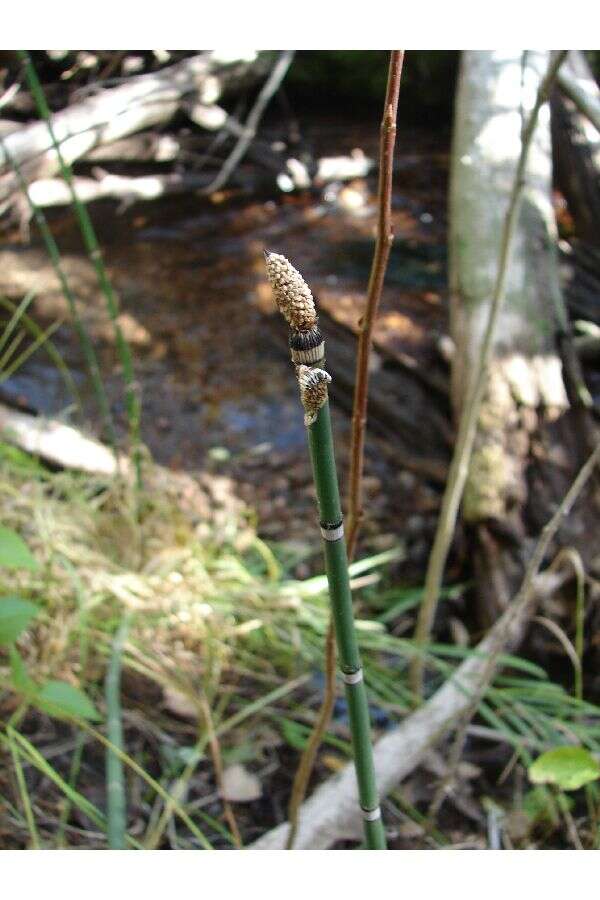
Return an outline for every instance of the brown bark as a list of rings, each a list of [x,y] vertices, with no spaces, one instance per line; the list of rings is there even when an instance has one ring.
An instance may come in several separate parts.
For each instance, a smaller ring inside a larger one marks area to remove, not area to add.
[[[552,132],[555,178],[558,185],[565,197],[574,220],[577,237],[600,249],[600,132],[597,128],[565,92],[563,85],[558,84],[552,96]],[[564,67],[568,78],[572,79],[589,98],[590,102],[600,106],[600,90],[583,54],[579,51],[570,51]]]

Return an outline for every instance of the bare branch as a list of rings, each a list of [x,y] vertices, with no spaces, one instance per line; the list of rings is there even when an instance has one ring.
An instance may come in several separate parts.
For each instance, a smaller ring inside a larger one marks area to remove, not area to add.
[[[368,288],[366,306],[359,336],[352,424],[347,543],[349,559],[353,559],[362,513],[362,485],[369,377],[369,358],[371,350],[373,329],[379,305],[393,237],[391,221],[391,212],[394,150],[396,137],[396,123],[399,93],[404,55],[404,50],[392,51],[381,132],[379,181],[378,197],[379,213],[376,244]]]

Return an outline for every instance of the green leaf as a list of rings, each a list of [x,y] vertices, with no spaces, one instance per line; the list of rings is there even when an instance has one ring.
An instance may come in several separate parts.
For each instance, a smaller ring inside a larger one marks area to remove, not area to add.
[[[22,568],[32,570],[36,570],[39,565],[20,536],[13,530],[0,525],[0,566],[12,569]]]
[[[37,687],[34,681],[30,677],[27,672],[22,658],[14,645],[11,645],[9,649],[12,682],[15,689],[21,693],[28,695],[34,695],[37,691]]]
[[[532,825],[547,824],[558,825],[559,817],[556,802],[548,788],[541,786],[536,786],[524,795],[522,803],[522,809],[530,821]],[[573,806],[573,799],[564,796],[569,808]]]
[[[10,597],[0,597],[0,644],[10,644],[14,642],[25,629],[29,623],[39,612],[39,607],[29,601],[23,600],[17,597]]]
[[[101,717],[93,704],[83,691],[65,682],[53,680],[45,683],[39,691],[34,702],[45,711],[52,715],[66,715],[94,721],[99,721]]]
[[[528,772],[530,780],[536,784],[553,783],[564,790],[576,790],[586,784],[600,778],[600,765],[587,749],[581,747],[563,746],[543,753],[529,768]]]
[[[289,745],[295,749],[301,751],[305,748],[310,729],[290,719],[281,718],[281,727],[283,736]]]

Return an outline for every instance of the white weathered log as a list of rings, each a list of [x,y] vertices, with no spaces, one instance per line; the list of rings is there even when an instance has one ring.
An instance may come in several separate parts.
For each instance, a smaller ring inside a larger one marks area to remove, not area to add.
[[[204,174],[184,173],[171,173],[132,177],[117,175],[98,169],[93,172],[95,177],[75,176],[73,182],[77,195],[83,203],[109,198],[132,202],[152,200],[170,194],[197,191],[206,192],[211,190],[210,177]],[[374,163],[365,157],[333,157],[318,159],[314,179],[310,178],[306,169],[306,180],[301,177],[293,178],[295,173],[288,161],[282,160],[285,171],[277,175],[272,183],[281,190],[305,189],[312,186],[321,187],[332,181],[343,181],[365,176]],[[71,204],[71,193],[65,181],[59,177],[35,180],[29,187],[30,199],[40,208]]]
[[[180,173],[159,174],[135,177],[120,176],[100,171],[95,178],[78,176],[73,179],[75,189],[80,200],[87,203],[106,198],[120,199],[129,202],[153,200],[165,195],[198,189],[206,185],[206,176]],[[62,178],[36,180],[29,187],[29,194],[32,201],[39,207],[49,207],[71,204],[71,194],[69,187]]]
[[[53,115],[52,126],[65,160],[71,164],[96,147],[117,140],[135,132],[168,121],[177,110],[183,98],[193,95],[200,104],[211,107],[226,90],[249,82],[265,74],[272,58],[271,52],[250,51],[245,54],[226,54],[216,51],[206,51],[157,72],[134,77],[117,87],[106,89]],[[8,157],[20,166],[27,180],[54,174],[59,168],[46,122],[38,121],[9,134],[0,148],[0,166],[6,168]],[[5,176],[0,194],[5,196],[13,187],[12,181]]]
[[[557,532],[590,481],[600,458],[600,442],[589,456],[544,527],[529,560],[520,586],[508,608],[450,679],[420,708],[389,734],[377,741],[374,750],[374,760],[379,793],[383,798],[424,759],[426,755],[459,718],[472,715],[483,698],[501,663],[501,655],[514,649],[521,640],[539,598],[554,592],[563,581],[564,575],[551,569],[540,574],[540,569]],[[354,835],[358,830],[359,809],[354,768],[349,763],[340,774],[324,783],[301,807],[294,849],[325,849],[344,837]],[[285,849],[289,824],[284,823],[261,838],[249,849]]]
[[[27,452],[37,456],[57,466],[105,476],[112,476],[120,472],[124,474],[130,471],[131,465],[128,459],[122,455],[117,455],[109,448],[95,439],[83,435],[79,430],[56,420],[20,412],[0,403],[0,439],[16,445]]]
[[[127,455],[113,450],[92,437],[88,437],[79,430],[56,419],[24,413],[0,403],[0,439],[16,446],[61,469],[73,470],[110,479],[118,475],[133,484],[137,481],[136,469]],[[212,521],[222,529],[224,519],[230,517],[233,509],[241,511],[244,505],[235,497],[234,485],[225,477],[215,479],[214,473],[193,477],[184,472],[177,472],[148,460],[144,465],[144,488],[163,497],[174,497],[181,511]],[[228,503],[223,505],[225,495]]]
[[[482,677],[492,678],[495,670],[487,671],[490,654],[515,646],[521,638],[532,611],[526,604],[516,616],[511,609],[498,621],[489,634],[475,649],[474,654],[463,662],[452,677],[418,710],[407,717],[402,724],[377,741],[374,748],[374,760],[379,794],[383,798],[420,764],[426,755],[470,706],[473,695],[481,686]],[[294,849],[326,849],[337,841],[359,833],[360,821],[354,766],[348,763],[340,773],[321,785],[309,799],[302,804]],[[285,849],[289,827],[287,822],[268,832],[248,849],[263,850]]]
[[[82,161],[99,162],[111,161],[128,162],[170,162],[178,159],[185,148],[181,140],[175,135],[150,132],[144,132],[111,143],[94,148],[83,156]]]
[[[17,131],[22,127],[22,123],[14,120],[6,119],[2,119],[0,122],[0,141],[4,140],[8,135]]]

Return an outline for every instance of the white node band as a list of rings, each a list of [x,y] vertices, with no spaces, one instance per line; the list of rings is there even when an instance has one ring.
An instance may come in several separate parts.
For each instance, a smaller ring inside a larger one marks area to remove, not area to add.
[[[324,360],[324,341],[316,347],[308,349],[291,349],[291,358],[294,363],[299,364],[313,365]]]
[[[363,818],[367,821],[376,821],[381,818],[381,810],[379,806],[373,810],[362,810]]]
[[[344,527],[342,522],[340,525],[332,528],[328,528],[321,525],[320,528],[322,536],[326,541],[334,542],[340,540],[344,535]]]
[[[362,667],[355,672],[350,673],[342,672],[342,676],[345,683],[351,685],[360,683],[363,679],[363,672]]]

